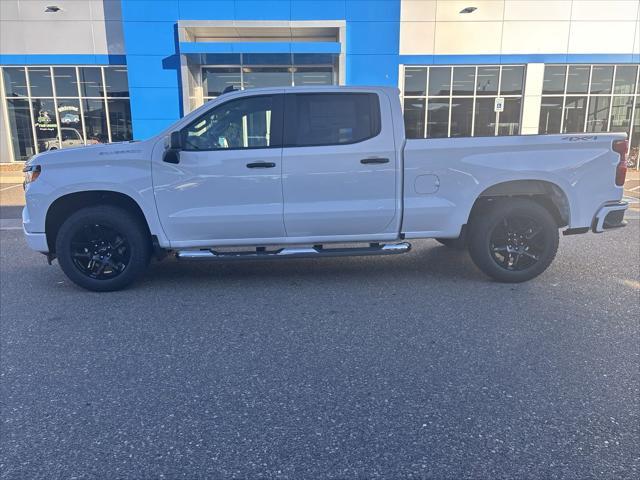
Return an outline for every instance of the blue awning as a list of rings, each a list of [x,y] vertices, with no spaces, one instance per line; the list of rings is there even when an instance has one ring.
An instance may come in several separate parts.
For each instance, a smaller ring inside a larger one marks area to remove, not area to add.
[[[339,42],[180,42],[180,54],[187,54],[226,53],[324,53],[339,54],[341,50],[341,46]]]

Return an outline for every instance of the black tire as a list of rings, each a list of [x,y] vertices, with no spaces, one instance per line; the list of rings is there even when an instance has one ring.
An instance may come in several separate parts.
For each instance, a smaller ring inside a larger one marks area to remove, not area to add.
[[[496,200],[481,210],[471,218],[468,243],[470,256],[477,267],[488,276],[500,282],[515,283],[527,281],[539,275],[547,269],[555,257],[558,248],[559,238],[558,227],[552,215],[543,207],[532,200],[516,198],[507,200]]]
[[[464,238],[460,237],[458,238],[435,238],[435,240],[444,246],[454,250],[462,250],[466,249],[466,242]]]
[[[69,279],[83,288],[94,291],[113,291],[125,288],[137,279],[145,270],[150,260],[151,254],[150,238],[146,229],[137,218],[125,210],[111,206],[98,206],[84,208],[72,214],[61,226],[56,237],[56,253],[60,266]]]

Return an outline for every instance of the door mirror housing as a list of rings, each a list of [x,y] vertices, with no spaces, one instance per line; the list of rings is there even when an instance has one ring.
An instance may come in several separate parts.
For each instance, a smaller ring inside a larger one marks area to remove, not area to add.
[[[171,150],[175,150],[177,151],[182,150],[183,146],[182,137],[182,133],[179,131],[173,131],[170,135],[169,147]]]

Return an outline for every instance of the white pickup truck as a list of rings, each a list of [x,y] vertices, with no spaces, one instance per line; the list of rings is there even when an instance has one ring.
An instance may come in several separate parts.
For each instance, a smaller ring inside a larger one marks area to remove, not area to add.
[[[31,248],[58,260],[67,277],[84,288],[99,291],[122,289],[141,275],[152,257],[162,258],[169,252],[181,259],[220,260],[398,254],[410,251],[410,239],[434,238],[451,248],[467,248],[475,264],[488,276],[503,282],[521,282],[537,276],[549,266],[557,251],[560,228],[565,235],[621,227],[627,204],[621,201],[626,171],[627,140],[624,134],[599,134],[423,139],[406,139],[397,88],[340,87],[251,89],[226,93],[184,117],[165,131],[147,141],[91,146],[36,155],[25,166],[26,207],[23,212],[24,233]]]

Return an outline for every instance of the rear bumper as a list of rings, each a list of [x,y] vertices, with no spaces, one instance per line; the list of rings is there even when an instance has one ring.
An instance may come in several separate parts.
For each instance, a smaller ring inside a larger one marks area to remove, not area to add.
[[[592,231],[595,233],[601,233],[609,229],[621,228],[627,225],[627,223],[624,219],[624,214],[628,206],[627,202],[620,201],[606,204],[599,209],[594,218],[592,224]]]

